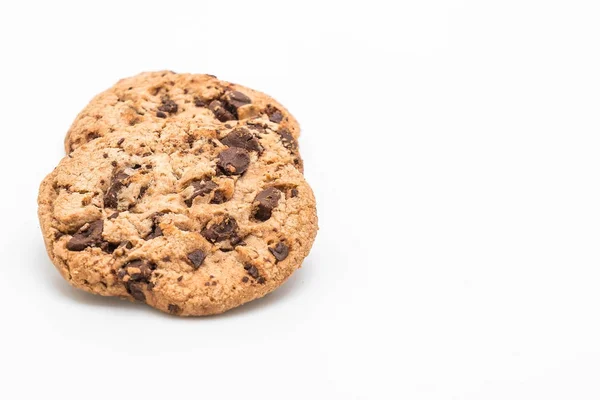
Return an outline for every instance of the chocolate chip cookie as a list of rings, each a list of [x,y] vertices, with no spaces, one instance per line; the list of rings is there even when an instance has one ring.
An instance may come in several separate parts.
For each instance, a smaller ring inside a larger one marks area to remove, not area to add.
[[[242,86],[222,81],[211,75],[193,74],[179,74],[168,71],[142,73],[120,81],[111,88],[96,96],[76,118],[65,138],[65,150],[69,153],[83,144],[101,137],[108,136],[129,126],[143,125],[148,129],[159,130],[172,121],[187,124],[191,127],[207,127],[218,129],[240,129],[230,140],[245,140],[248,136],[243,131],[250,127],[257,129],[270,129],[279,133],[281,141],[289,148],[296,151],[296,165],[301,169],[303,164],[297,151],[297,140],[300,132],[299,125],[292,115],[280,104],[265,94]]]
[[[72,151],[42,182],[38,199],[40,220],[46,247],[51,259],[64,278],[74,286],[96,294],[122,297],[142,302],[168,313],[185,316],[217,314],[265,295],[278,287],[299,267],[311,248],[317,229],[316,209],[313,194],[300,171],[289,161],[293,158],[278,132],[269,126],[257,132],[249,128],[215,126],[193,127],[181,121],[170,121],[166,125],[150,129],[145,125],[119,128]],[[175,107],[166,101],[162,112],[167,113]]]

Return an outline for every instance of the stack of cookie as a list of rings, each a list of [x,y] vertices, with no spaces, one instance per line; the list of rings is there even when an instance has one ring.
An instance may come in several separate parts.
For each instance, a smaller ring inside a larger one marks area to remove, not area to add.
[[[165,71],[142,74],[122,80],[110,89],[96,96],[77,117],[65,139],[66,156],[41,184],[38,201],[41,226],[48,254],[60,273],[74,286],[96,294],[124,297],[142,302],[163,311],[182,316],[217,314],[263,296],[277,288],[299,267],[311,248],[317,229],[315,198],[303,175],[297,141],[300,130],[297,122],[282,105],[262,93],[206,75],[180,74]]]

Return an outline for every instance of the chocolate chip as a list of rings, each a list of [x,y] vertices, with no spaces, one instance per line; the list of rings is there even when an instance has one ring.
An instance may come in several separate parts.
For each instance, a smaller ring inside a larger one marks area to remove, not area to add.
[[[289,249],[287,245],[283,242],[279,242],[274,248],[268,247],[269,251],[273,254],[277,261],[282,261],[287,257],[289,253]]]
[[[164,112],[160,111],[159,110],[156,114],[157,117],[165,119],[163,118],[167,118],[167,116]]]
[[[244,268],[250,276],[256,279],[259,277],[259,273],[258,269],[254,266],[249,264],[245,264]]]
[[[116,212],[114,213],[107,217],[109,218],[106,219],[110,219],[109,220],[117,218],[119,216],[119,212]]]
[[[137,198],[139,199],[142,198],[148,189],[148,186],[142,186],[140,189],[140,191]]]
[[[104,159],[108,158],[108,154],[107,153],[103,153],[103,158],[106,158]]]
[[[249,280],[250,279],[246,276],[245,275],[242,279],[242,282],[247,283]]]
[[[298,190],[295,188],[294,187],[291,191],[291,197],[293,198],[298,196]]]
[[[193,193],[189,199],[185,200],[185,202],[188,206],[192,205],[194,199],[198,196],[202,197],[210,193],[217,187],[216,183],[210,180],[205,180],[201,181],[195,181],[190,184],[194,189]]]
[[[289,130],[285,128],[280,128],[277,132],[280,136],[281,141],[284,146],[285,147],[290,150],[296,150],[298,146],[297,142],[293,136],[291,135]]]
[[[99,246],[102,242],[102,237],[103,227],[104,223],[103,220],[97,220],[83,226],[69,241],[66,246],[68,250],[73,251],[81,251],[88,247],[93,246]]]
[[[229,239],[233,238],[237,238],[237,234],[238,226],[236,220],[228,216],[226,216],[221,222],[213,224],[204,228],[201,233],[206,239],[212,243],[220,242]]]
[[[207,105],[207,103],[201,99],[202,98],[196,96],[193,100],[196,107],[206,107]]]
[[[254,200],[254,218],[261,221],[266,221],[271,217],[273,209],[278,205],[279,200],[281,196],[281,192],[274,187],[270,187],[265,189],[258,194]]]
[[[156,265],[148,261],[144,260],[137,259],[125,264],[124,268],[137,268],[141,270],[141,275],[139,275],[140,280],[144,280],[150,277],[151,271],[156,270]],[[133,281],[137,279],[132,276]]]
[[[231,147],[221,152],[218,157],[217,167],[226,175],[241,175],[246,171],[250,163],[250,157],[247,151],[243,149],[235,147]]]
[[[244,149],[250,151],[254,151],[261,152],[262,150],[261,146],[257,138],[248,130],[244,128],[237,128],[232,131],[226,136],[220,140],[224,145],[231,147],[235,147]]]
[[[151,216],[152,222],[152,226],[151,231],[145,238],[145,240],[150,240],[164,235],[161,228],[160,227],[159,222],[159,218],[164,214],[162,213],[156,213]]]
[[[236,116],[232,114],[229,110],[227,110],[222,102],[218,100],[213,100],[208,106],[208,107],[219,121],[224,122],[231,120],[235,120]]]
[[[113,160],[112,162],[111,160],[111,164],[114,168],[115,167],[117,166],[117,162]]]
[[[188,144],[190,148],[192,148],[195,141],[195,137],[191,134],[188,134],[187,138],[186,136],[186,141]]]
[[[221,204],[225,202],[227,200],[223,191],[219,190],[216,190],[214,193],[213,197],[210,202],[212,204]]]
[[[125,138],[120,138],[117,143],[117,146],[119,146],[124,142]]]
[[[261,276],[261,278],[260,276],[257,280],[257,283],[262,284],[263,284],[267,281],[266,280],[265,278]]]
[[[251,103],[251,99],[244,94],[238,91],[228,91],[222,98],[232,107],[236,109],[244,105]]]
[[[124,184],[125,180],[130,176],[122,171],[117,173],[112,177],[110,186],[106,193],[104,197],[104,207],[117,208],[118,204],[118,195],[121,189],[125,186]]]
[[[198,269],[200,267],[204,260],[206,256],[204,252],[202,250],[198,249],[188,254],[187,257],[192,264],[194,268],[194,269]]]
[[[166,113],[172,114],[177,112],[178,110],[178,105],[172,100],[167,97],[163,97],[162,101],[162,105],[158,107],[158,110],[163,112]]]
[[[269,105],[267,105],[266,112],[268,116],[270,121],[276,123],[280,123],[283,119],[283,115],[280,110],[273,106]]]
[[[100,137],[100,135],[99,133],[94,131],[95,132],[88,132],[86,136],[87,140],[90,141],[92,140]]]
[[[100,247],[104,252],[109,253],[114,253],[114,252],[119,246],[119,244],[107,242],[102,242],[100,245]]]
[[[174,314],[179,314],[181,310],[179,306],[174,304],[170,304],[169,303],[168,308],[169,313]]]
[[[241,246],[245,246],[246,244],[238,235],[234,236],[230,239],[230,243],[235,246],[239,245]]]
[[[180,282],[182,281],[183,277],[182,275],[178,277],[177,281]]]
[[[120,268],[117,275],[120,279],[125,281],[125,285],[128,293],[137,300],[141,301],[145,301],[145,295],[143,290],[144,284],[150,291],[154,285],[150,281],[152,271],[156,269],[156,265],[145,260],[141,260],[134,260],[126,264]]]
[[[156,269],[156,265],[152,263],[145,260],[138,260],[140,259],[129,262],[123,268],[130,277],[130,280],[137,281],[149,282],[152,271]],[[129,272],[133,269],[133,272]]]
[[[145,302],[146,298],[144,293],[143,290],[143,283],[137,282],[127,282],[126,285],[126,289],[129,294],[136,300],[143,302]]]

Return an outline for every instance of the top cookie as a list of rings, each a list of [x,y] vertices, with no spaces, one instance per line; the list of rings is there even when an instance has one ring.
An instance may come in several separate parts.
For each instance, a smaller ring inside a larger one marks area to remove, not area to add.
[[[179,315],[203,315],[219,313],[264,295],[273,290],[286,280],[308,254],[317,230],[315,200],[301,173],[291,163],[288,149],[280,143],[280,134],[270,129],[255,133],[246,141],[217,129],[202,128],[190,129],[189,125],[171,121],[156,131],[136,125],[92,141],[71,152],[42,182],[38,199],[40,221],[48,253],[63,277],[75,286],[97,294],[125,297],[142,301],[160,310]]]
[[[192,127],[205,127],[211,129],[233,128],[250,125],[268,127],[291,139],[297,140],[300,133],[299,125],[292,115],[280,104],[265,94],[239,85],[222,81],[211,75],[195,74],[179,74],[169,71],[146,72],[120,81],[111,88],[99,94],[82,110],[73,123],[65,138],[65,149],[68,154],[83,144],[102,137],[109,136],[116,131],[123,132],[124,128],[132,126],[143,126],[149,130],[159,130],[171,122],[188,124]],[[299,156],[297,164],[301,166]]]

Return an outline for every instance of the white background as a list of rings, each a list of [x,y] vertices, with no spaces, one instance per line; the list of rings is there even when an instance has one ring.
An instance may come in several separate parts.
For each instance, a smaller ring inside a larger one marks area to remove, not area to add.
[[[219,1],[71,2],[14,0],[0,4],[0,210],[0,305],[0,398],[109,399],[113,398],[214,399],[600,399],[600,6],[597,1],[374,1],[314,2]],[[287,106],[301,122],[303,133],[300,143],[308,180],[316,192],[321,230],[305,265],[281,289],[261,300],[214,318],[180,319],[143,306],[89,295],[72,288],[60,278],[45,254],[36,214],[38,184],[63,156],[62,139],[75,116],[93,96],[123,77],[158,68],[211,74],[267,92]]]

